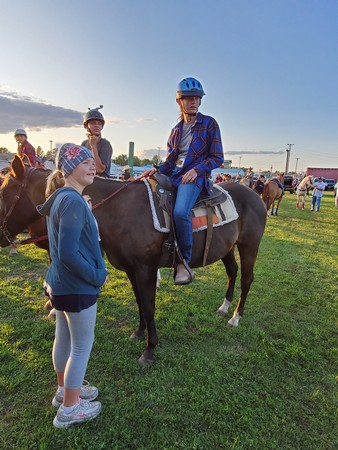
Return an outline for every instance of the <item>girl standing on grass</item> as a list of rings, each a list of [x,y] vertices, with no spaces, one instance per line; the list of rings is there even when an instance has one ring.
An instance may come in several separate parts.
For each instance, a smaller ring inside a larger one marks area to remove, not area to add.
[[[63,144],[56,157],[57,170],[50,175],[47,181],[46,202],[38,207],[39,212],[47,218],[47,223],[51,262],[45,278],[45,289],[51,300],[52,305],[56,310],[56,326],[53,350],[53,363],[57,378],[58,387],[51,404],[59,408],[53,422],[54,426],[61,428],[95,418],[101,411],[101,402],[93,401],[98,395],[98,388],[84,383],[84,378],[94,339],[94,329],[96,320],[97,300],[100,290],[106,279],[107,271],[101,253],[97,224],[90,208],[90,199],[81,197],[85,187],[93,183],[96,171],[93,155],[89,149],[73,144]]]

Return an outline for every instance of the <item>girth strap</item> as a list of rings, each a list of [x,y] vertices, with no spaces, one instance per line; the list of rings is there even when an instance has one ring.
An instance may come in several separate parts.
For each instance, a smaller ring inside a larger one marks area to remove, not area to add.
[[[212,239],[213,229],[213,212],[211,204],[206,206],[207,212],[207,224],[206,239],[204,251],[203,260],[203,266],[205,266],[211,243]]]

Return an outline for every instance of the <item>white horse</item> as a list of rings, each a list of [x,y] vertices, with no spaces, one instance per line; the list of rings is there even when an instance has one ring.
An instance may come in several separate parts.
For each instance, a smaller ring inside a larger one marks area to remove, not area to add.
[[[302,208],[300,209],[304,210],[305,208],[305,198],[307,195],[308,190],[312,185],[312,176],[305,176],[298,185],[296,189],[297,199],[296,205],[296,209],[300,208],[299,207],[300,201],[302,197]]]

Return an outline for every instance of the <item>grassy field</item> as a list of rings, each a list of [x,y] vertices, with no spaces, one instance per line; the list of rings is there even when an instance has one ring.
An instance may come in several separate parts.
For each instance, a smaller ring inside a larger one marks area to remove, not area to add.
[[[104,287],[99,303],[96,338],[86,378],[99,387],[103,411],[95,421],[64,430],[54,429],[52,422],[56,411],[50,404],[56,387],[51,360],[54,325],[43,310],[45,300],[42,290],[42,282],[47,266],[47,255],[32,245],[20,248],[18,257],[8,257],[8,249],[3,249],[0,258],[0,449],[113,449],[162,450],[275,449],[333,450],[338,448],[337,417],[337,343],[338,253],[337,246],[338,216],[332,193],[325,193],[320,213],[295,210],[295,196],[287,193],[281,204],[279,217],[269,217],[256,265],[255,278],[248,300],[244,318],[237,329],[226,328],[227,318],[217,317],[215,313],[223,299],[225,288],[224,270],[220,263],[196,271],[196,282],[186,287],[174,287],[169,269],[162,271],[163,281],[157,297],[156,321],[160,342],[157,348],[157,363],[142,370],[136,362],[144,348],[144,343],[131,342],[128,338],[138,323],[138,314],[132,291],[125,274],[110,268],[110,280]]]

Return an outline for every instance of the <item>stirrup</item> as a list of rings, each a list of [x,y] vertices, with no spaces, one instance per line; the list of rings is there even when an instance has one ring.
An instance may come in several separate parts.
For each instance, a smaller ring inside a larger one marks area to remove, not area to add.
[[[177,270],[176,266],[176,271],[174,284],[177,285],[183,285],[188,284],[192,282],[194,278],[194,274],[184,259],[177,265],[182,265],[185,270],[185,272],[180,274]],[[183,276],[180,280],[179,278],[182,274]]]

